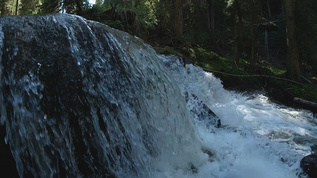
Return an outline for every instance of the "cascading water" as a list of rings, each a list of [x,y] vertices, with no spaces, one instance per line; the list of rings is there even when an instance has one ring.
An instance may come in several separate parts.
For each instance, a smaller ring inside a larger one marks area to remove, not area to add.
[[[177,86],[164,71],[165,69],[152,49],[140,40],[122,32],[114,30],[104,25],[86,20],[76,16],[66,15],[37,17],[32,16],[22,17],[12,17],[2,18],[0,32],[2,57],[0,58],[2,71],[1,76],[1,123],[6,125],[6,141],[10,144],[11,150],[16,162],[19,175],[41,177],[61,176],[62,173],[72,177],[80,175],[86,177],[90,176],[99,177],[115,176],[120,177],[148,177],[156,172],[163,172],[169,169],[176,169],[190,171],[191,166],[198,166],[202,159],[209,156],[201,151],[201,143],[197,136],[185,104],[185,100],[181,95]]]
[[[224,90],[220,80],[216,78],[210,73],[205,72],[201,69],[192,65],[187,65],[185,69],[176,56],[163,56],[161,59],[165,64],[178,84],[184,96],[190,95],[194,95],[201,99],[221,120],[222,124],[221,128],[208,127],[208,120],[201,121],[200,118],[194,117],[198,132],[204,143],[215,152],[216,161],[207,163],[202,167],[197,177],[243,178],[247,177],[268,178],[287,178],[303,176],[300,169],[300,160],[305,156],[317,152],[317,133],[316,122],[313,116],[312,112],[294,109],[272,103],[263,94],[259,93],[243,95],[237,93]],[[188,109],[197,107],[196,101],[193,100],[187,103]]]
[[[139,39],[96,22],[89,21],[77,16],[64,14],[60,15],[16,17],[0,18],[0,103],[1,123],[6,129],[6,142],[10,147],[18,172],[21,177],[167,177],[268,177],[272,178],[293,177],[300,173],[299,162],[303,156],[309,154],[317,143],[317,131],[310,112],[282,107],[271,103],[262,95],[245,96],[224,90],[220,80],[196,67],[190,65],[183,67],[176,56],[158,56],[152,48]]]

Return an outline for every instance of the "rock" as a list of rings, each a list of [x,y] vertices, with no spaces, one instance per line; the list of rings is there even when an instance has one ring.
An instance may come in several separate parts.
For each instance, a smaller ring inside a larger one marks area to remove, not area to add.
[[[305,174],[310,178],[315,178],[317,174],[317,154],[313,154],[306,156],[302,159],[300,163],[300,167],[301,167],[304,173]]]
[[[190,168],[192,172],[192,173],[197,174],[198,172],[198,168],[192,164],[191,163]]]
[[[12,155],[11,152],[9,145],[6,143],[5,138],[6,133],[5,128],[5,126],[1,126],[0,124],[0,158],[1,156],[0,163],[0,170],[3,175],[7,175],[14,177],[19,177],[16,168],[16,164]]]
[[[87,27],[96,28],[93,23],[88,26],[84,20],[78,17],[66,15],[37,16],[7,17],[1,19],[0,38],[0,68],[2,72],[0,79],[0,94],[4,96],[0,104],[4,106],[6,124],[6,137],[15,161],[17,171],[21,177],[57,177],[61,176],[72,177],[88,177],[102,175],[114,175],[110,170],[110,166],[115,161],[109,161],[108,166],[106,159],[99,156],[104,154],[97,139],[100,132],[95,129],[91,120],[92,116],[91,104],[84,86],[88,76],[83,77],[84,70],[79,63],[85,62],[80,55],[87,55],[85,68],[93,68],[92,58],[94,53],[93,41],[88,39],[91,32]],[[73,31],[72,38],[69,34],[72,29],[69,24],[79,31]],[[79,49],[85,52],[75,54]],[[116,55],[111,55],[112,60],[116,59]],[[85,44],[91,48],[82,48]],[[101,121],[103,118],[95,117]],[[111,38],[104,39],[111,40]]]
[[[20,16],[0,17],[0,137],[1,163],[7,164],[3,168],[8,165],[22,177],[150,177],[148,170],[154,170],[154,164],[149,164],[160,156],[167,158],[172,152],[173,155],[166,164],[176,167],[178,161],[188,157],[182,164],[183,168],[187,168],[189,160],[197,157],[201,144],[197,135],[182,95],[174,80],[168,77],[168,73],[152,48],[139,39],[96,22],[86,20],[78,16],[66,14],[40,16]],[[192,156],[187,152],[190,143]],[[13,173],[8,177],[15,177]],[[7,144],[3,141],[5,136]]]
[[[207,154],[209,159],[207,159],[211,162],[213,162],[215,157],[214,158],[214,153],[210,150],[212,149],[206,148],[202,148],[202,152],[206,154]]]
[[[196,103],[193,105],[197,106],[193,108],[192,107],[190,111],[194,117],[200,121],[205,121],[208,128],[213,127],[217,128],[221,127],[221,121],[219,117],[201,100],[194,94],[189,95],[188,93],[185,93],[185,98],[187,103]]]

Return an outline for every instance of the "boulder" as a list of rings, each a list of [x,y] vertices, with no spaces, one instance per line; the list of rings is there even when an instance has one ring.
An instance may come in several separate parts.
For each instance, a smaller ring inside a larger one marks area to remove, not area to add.
[[[306,156],[302,159],[300,163],[300,167],[301,167],[305,175],[306,175],[310,178],[315,178],[317,174],[317,154],[313,154]]]

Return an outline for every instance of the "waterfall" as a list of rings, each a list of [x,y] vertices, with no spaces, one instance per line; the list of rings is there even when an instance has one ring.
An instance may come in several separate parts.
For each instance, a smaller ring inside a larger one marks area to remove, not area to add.
[[[1,133],[5,132],[4,142],[9,148],[16,164],[16,168],[20,177],[150,177],[158,178],[181,177],[241,178],[248,177],[267,178],[296,177],[302,173],[299,166],[301,158],[317,150],[317,128],[311,112],[304,110],[299,110],[272,103],[263,93],[243,94],[225,90],[222,85],[221,80],[197,67],[190,65],[183,66],[178,57],[159,55],[140,39],[102,24],[84,19],[78,16],[66,14],[56,15],[9,17],[0,17],[0,125]]]
[[[163,172],[169,169],[177,169],[190,172],[192,167],[198,167],[202,159],[208,159],[208,155],[201,151],[202,145],[186,107],[186,102],[179,89],[152,48],[139,39],[96,22],[88,21],[78,16],[62,15],[7,17],[1,19],[0,46],[3,53],[1,59],[1,96],[0,100],[1,108],[1,123],[5,125],[7,134],[5,139],[9,144],[17,165],[18,174],[22,177],[50,177],[59,176],[63,173],[69,176],[120,177],[148,177],[155,172]]]

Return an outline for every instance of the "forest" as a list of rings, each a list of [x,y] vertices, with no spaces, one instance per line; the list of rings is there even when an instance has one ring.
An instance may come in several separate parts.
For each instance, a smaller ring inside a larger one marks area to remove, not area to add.
[[[194,0],[97,0],[93,1],[83,0],[0,0],[1,16],[14,15],[39,15],[57,13],[67,13],[76,14],[91,20],[99,21],[117,29],[122,30],[139,37],[154,47],[157,52],[164,54],[173,54],[182,57],[185,63],[191,63],[203,67],[206,71],[210,71],[222,79],[225,87],[245,91],[252,89],[264,89],[272,98],[287,104],[293,103],[290,98],[297,97],[316,102],[317,98],[317,91],[316,87],[317,77],[317,1],[313,0]]]

